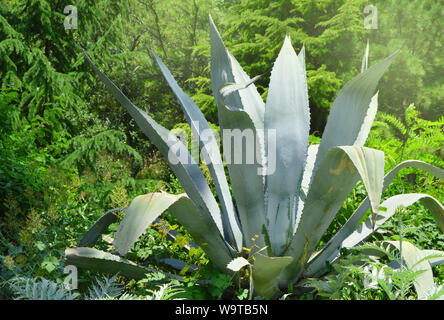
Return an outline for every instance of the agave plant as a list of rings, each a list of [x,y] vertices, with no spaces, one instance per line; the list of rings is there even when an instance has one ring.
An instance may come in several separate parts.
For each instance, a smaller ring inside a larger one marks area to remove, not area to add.
[[[242,254],[242,248],[255,245],[267,249],[254,254],[252,272],[255,294],[272,298],[290,283],[295,283],[304,276],[312,276],[321,271],[327,262],[335,259],[339,248],[354,246],[367,238],[402,205],[406,207],[421,200],[444,231],[444,208],[438,200],[426,194],[408,194],[391,197],[380,204],[382,193],[400,170],[406,167],[420,168],[444,180],[444,170],[420,161],[404,161],[384,175],[384,153],[364,146],[377,110],[377,97],[376,88],[379,80],[398,54],[398,51],[368,69],[368,52],[363,57],[362,72],[345,85],[335,99],[320,144],[309,146],[309,125],[310,121],[304,47],[296,54],[287,35],[272,69],[267,99],[264,103],[253,82],[259,77],[250,78],[227,49],[210,16],[211,60],[211,84],[218,111],[223,143],[232,138],[225,130],[249,130],[255,134],[255,162],[227,163],[232,190],[231,195],[217,141],[200,109],[178,85],[169,70],[153,51],[153,56],[169,85],[179,100],[191,129],[196,133],[201,151],[205,158],[217,192],[217,202],[198,164],[181,141],[131,102],[106,76],[95,67],[85,52],[85,56],[107,88],[132,116],[140,128],[155,145],[167,160],[187,194],[152,193],[136,197],[130,205],[115,235],[113,244],[117,251],[113,254],[86,247],[66,249],[67,263],[140,278],[147,269],[122,258],[157,217],[167,210],[188,230],[198,245],[202,247],[214,265],[224,272],[232,272],[225,266]],[[318,249],[319,242],[353,188],[362,179],[368,196],[345,224],[322,249]],[[94,240],[114,219],[111,214],[102,217],[88,233],[87,237]],[[373,214],[361,225],[357,225],[370,209]],[[240,152],[245,159],[248,155],[245,147]],[[224,149],[224,154],[233,151]]]

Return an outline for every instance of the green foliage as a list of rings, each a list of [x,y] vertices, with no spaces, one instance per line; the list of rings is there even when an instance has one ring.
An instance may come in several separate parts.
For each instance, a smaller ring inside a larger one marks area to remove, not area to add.
[[[81,298],[85,300],[171,300],[184,293],[182,289],[176,285],[169,283],[160,285],[156,290],[147,290],[144,294],[139,296],[125,292],[125,287],[120,283],[116,282],[117,275],[110,278],[105,276],[101,277],[96,277],[93,284],[88,289],[88,291],[83,294],[76,291],[67,289],[64,284],[57,283],[43,278],[39,279],[27,278],[14,278],[8,282],[10,287],[14,291],[14,300],[75,300]]]
[[[417,299],[417,294],[413,289],[414,281],[426,270],[415,270],[411,268],[390,267],[395,262],[399,262],[401,258],[399,252],[395,250],[390,250],[382,245],[365,245],[354,248],[353,252],[345,252],[330,266],[331,270],[328,274],[317,279],[307,279],[302,285],[310,292],[304,294],[306,298],[314,298],[340,300],[408,300]],[[428,299],[435,299],[442,295],[442,289],[438,286],[431,289]]]
[[[391,156],[388,160],[387,164],[391,167],[407,158],[419,159],[436,165],[440,167],[444,167],[444,118],[442,117],[436,121],[432,121],[426,120],[420,117],[420,112],[416,109],[413,103],[405,111],[403,117],[405,122],[398,118],[392,115],[380,112],[374,124],[374,128],[369,137],[367,144],[384,148]]]
[[[74,300],[80,295],[76,292],[72,292],[64,288],[64,284],[60,284],[44,279],[39,280],[27,278],[17,278],[10,281],[10,285],[15,294],[15,299],[18,300]]]
[[[70,140],[68,148],[71,152],[64,158],[62,164],[66,166],[70,166],[74,165],[80,169],[86,166],[90,168],[96,169],[97,160],[100,154],[104,152],[108,152],[114,155],[118,155],[123,157],[128,156],[132,156],[136,167],[142,165],[142,157],[135,149],[126,144],[126,137],[122,132],[114,130],[107,130],[89,138],[83,135],[79,135]]]

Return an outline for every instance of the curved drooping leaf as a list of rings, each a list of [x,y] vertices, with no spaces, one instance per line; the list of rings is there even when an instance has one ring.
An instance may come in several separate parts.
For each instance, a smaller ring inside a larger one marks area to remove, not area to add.
[[[220,210],[204,176],[199,167],[189,153],[188,150],[179,139],[166,129],[153,120],[148,114],[134,105],[108,77],[95,67],[88,55],[83,51],[87,60],[91,65],[93,69],[109,90],[113,95],[127,110],[147,137],[153,142],[164,157],[169,163],[172,170],[181,183],[184,189],[196,205],[209,215],[208,216],[214,220],[221,234],[223,234],[223,229]]]
[[[152,53],[165,78],[181,104],[188,123],[190,125],[192,132],[198,139],[200,148],[202,149],[202,154],[212,176],[222,210],[222,221],[224,229],[224,234],[227,240],[231,243],[236,243],[238,251],[242,249],[242,235],[239,224],[230,193],[228,183],[226,178],[217,140],[211,128],[198,107],[194,102],[179,86],[169,70],[156,54],[153,51]]]
[[[158,261],[167,265],[179,271],[181,271],[185,268],[187,267],[186,273],[190,273],[198,269],[198,268],[196,265],[192,264],[188,264],[184,261],[178,260],[179,259],[165,258],[159,258]]]
[[[256,142],[256,130],[250,117],[245,111],[224,106],[219,108],[220,118],[224,120],[225,125],[222,135],[224,146],[224,156],[226,160],[233,192],[237,208],[246,246],[251,248],[252,242],[251,238],[257,235],[261,236],[256,240],[256,244],[261,247],[265,246],[264,236],[258,233],[262,232],[265,225],[265,217],[264,196],[263,179],[261,173],[262,167],[254,159],[248,160],[252,153],[256,154],[258,146]],[[247,142],[242,142],[243,133]]]
[[[393,249],[401,253],[402,252],[402,266],[418,273],[413,283],[417,292],[419,299],[425,299],[430,297],[434,293],[435,285],[431,266],[433,266],[444,262],[444,252],[436,250],[421,250],[408,241],[402,241],[402,250],[401,249],[401,242],[397,241],[382,241],[377,243],[377,245],[364,245],[355,248],[364,254],[374,256],[381,258],[387,255],[393,258]],[[389,262],[387,266],[395,270],[401,269],[400,258]]]
[[[432,267],[435,266],[439,265],[443,263],[444,263],[444,252],[442,251],[430,249],[425,249],[427,250],[421,250],[423,257],[427,257],[427,261],[429,262]]]
[[[117,221],[117,217],[116,212],[123,211],[128,208],[121,208],[111,209],[101,216],[86,233],[82,238],[79,243],[79,247],[84,247],[88,245],[94,245],[102,234],[106,231],[111,224]]]
[[[65,261],[67,265],[73,265],[81,268],[85,268],[110,274],[118,274],[135,279],[143,279],[147,273],[158,272],[158,270],[138,265],[130,261],[113,254],[95,249],[96,248],[78,247],[76,248],[67,248],[65,251]]]
[[[329,151],[321,162],[318,169],[314,174],[313,181],[307,196],[302,214],[295,233],[288,248],[283,254],[294,257],[293,263],[285,271],[282,281],[286,282],[290,279],[299,277],[304,268],[306,262],[318,244],[322,236],[332,221],[347,197],[360,178],[362,178],[368,194],[372,200],[373,210],[377,210],[381,196],[384,168],[384,152],[364,147],[350,146],[334,147]]]
[[[384,73],[398,55],[398,51],[358,75],[350,81],[341,89],[333,103],[326,126],[323,133],[315,165],[315,171],[325,155],[333,146],[355,145],[361,130],[363,123],[367,116],[371,100],[375,93],[375,90],[380,79]]]
[[[324,267],[326,260],[330,261],[334,259],[342,246],[343,241],[351,234],[355,231],[359,222],[371,206],[368,197],[362,201],[360,205],[348,220],[342,227],[314,257],[310,260],[309,265],[306,270],[305,275],[310,276],[314,274]],[[398,173],[401,170],[408,167],[414,167],[430,173],[442,180],[444,180],[444,170],[443,170],[432,165],[418,160],[410,160],[400,163],[385,175],[382,192],[386,189]]]
[[[191,235],[195,241],[205,252],[212,263],[213,263],[222,271],[226,271],[226,266],[236,255],[235,251],[228,244],[223,238],[214,222],[208,219],[206,214],[198,208],[195,205],[185,194],[175,196],[179,199],[170,206],[168,210]]]
[[[413,284],[419,300],[423,300],[428,298],[430,291],[436,286],[433,278],[433,274],[431,266],[427,259],[424,259],[424,255],[421,250],[408,241],[402,241],[402,254],[402,258],[408,268],[413,271],[423,271],[415,277]],[[383,241],[383,244],[387,244],[399,250],[401,247],[401,243],[398,241]]]
[[[384,210],[379,211],[375,228],[372,227],[371,219],[369,218],[342,242],[342,247],[352,247],[365,240],[379,227],[395,214],[396,210],[399,206],[407,207],[419,201],[421,201],[430,211],[430,212],[437,222],[441,230],[444,232],[444,208],[438,200],[426,194],[410,193],[412,194],[402,194],[391,197],[384,201],[381,205]]]
[[[216,226],[202,211],[198,209],[190,199],[184,194],[176,195],[165,193],[152,193],[136,197],[131,203],[124,218],[120,224],[115,236],[114,245],[121,256],[126,254],[132,246],[146,230],[151,223],[160,215],[168,209],[190,233],[193,237],[198,245],[202,247],[203,249],[218,267],[226,266],[225,260],[229,262],[233,255],[233,251],[223,239]]]
[[[158,192],[138,196],[134,198],[128,208],[124,217],[119,226],[115,235],[113,245],[121,256],[124,256],[138,239],[145,233],[150,224],[173,204],[178,199],[177,196],[171,194]]]
[[[293,258],[288,256],[276,257],[269,257],[258,253],[254,255],[254,262],[252,270],[252,275],[255,295],[256,295],[268,298],[276,298],[276,295],[280,293],[279,284],[279,278],[283,270],[292,262]]]
[[[270,143],[275,145],[276,168],[271,172],[267,172],[265,196],[267,223],[271,246],[274,255],[279,256],[288,244],[291,236],[293,235],[296,211],[303,171],[306,159],[309,140],[309,131],[310,115],[308,105],[308,98],[306,94],[306,81],[303,68],[298,57],[291,44],[290,36],[287,36],[272,70],[269,89],[266,103],[264,124],[265,132],[274,131],[276,136],[275,142],[265,138],[265,150],[269,150]],[[270,159],[270,155],[266,153],[266,158]]]
[[[238,257],[229,262],[229,263],[227,266],[228,269],[233,271],[236,272],[237,272],[244,267],[250,264],[245,258],[242,257]]]

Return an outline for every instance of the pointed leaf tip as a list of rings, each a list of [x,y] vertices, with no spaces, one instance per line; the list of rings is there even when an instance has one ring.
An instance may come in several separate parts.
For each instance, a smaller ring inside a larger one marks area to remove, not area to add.
[[[245,258],[241,257],[238,257],[229,262],[227,266],[228,269],[236,272],[243,268],[245,266],[249,265],[250,263]]]

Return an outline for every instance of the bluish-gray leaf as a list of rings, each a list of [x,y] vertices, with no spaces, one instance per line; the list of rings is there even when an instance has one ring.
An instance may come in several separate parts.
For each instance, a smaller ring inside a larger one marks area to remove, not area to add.
[[[355,145],[361,130],[363,124],[367,116],[371,100],[375,93],[378,82],[384,73],[395,59],[399,52],[398,51],[358,75],[350,81],[341,89],[332,105],[327,124],[324,130],[315,166],[315,170],[325,155],[333,146]]]
[[[331,261],[337,254],[342,246],[343,241],[351,234],[355,231],[359,222],[371,206],[368,197],[362,201],[360,205],[345,224],[342,227],[328,242],[310,261],[305,274],[310,276],[322,269],[326,261]],[[383,191],[387,188],[398,173],[401,170],[408,167],[414,167],[430,173],[442,180],[444,180],[444,170],[431,165],[422,161],[412,160],[408,160],[399,164],[386,174],[384,178]]]
[[[396,209],[400,206],[407,207],[419,201],[421,201],[428,209],[437,222],[437,224],[444,233],[444,208],[438,200],[426,194],[413,193],[409,194],[402,194],[391,197],[384,201],[380,206],[386,209],[379,211],[375,228],[372,227],[372,223],[370,218],[368,219],[342,242],[343,247],[353,247],[366,239],[378,228],[396,213]]]
[[[93,225],[85,234],[82,238],[79,243],[79,247],[84,247],[88,245],[94,245],[102,234],[108,229],[109,225],[117,221],[117,217],[116,212],[126,210],[126,208],[117,208],[108,211],[99,218]]]
[[[276,132],[276,141],[265,140],[266,159],[271,158],[267,152],[271,143],[275,144],[276,168],[273,172],[267,172],[265,196],[268,228],[271,246],[274,255],[280,255],[288,244],[293,232],[293,228],[295,221],[296,211],[303,171],[306,159],[309,140],[309,130],[310,116],[306,92],[307,88],[304,70],[296,53],[292,47],[290,37],[287,36],[272,70],[265,111],[265,133],[272,130]]]
[[[166,193],[157,192],[138,196],[134,198],[126,211],[126,213],[118,228],[114,238],[113,245],[121,256],[124,256],[138,239],[145,233],[150,224],[151,224],[179,198],[177,196]]]
[[[107,252],[101,251],[94,248],[80,247],[75,248],[67,248],[65,251],[65,265],[73,265],[79,267],[110,274],[118,274],[135,279],[143,279],[147,273],[160,272],[157,270],[139,265],[138,265],[133,262]]]
[[[205,251],[211,262],[215,264],[222,272],[226,271],[226,266],[236,255],[235,251],[228,244],[223,238],[214,222],[208,220],[204,212],[195,206],[193,202],[183,194],[176,196],[179,199],[173,204],[172,204],[168,210],[191,235],[197,244]]]
[[[210,15],[209,17],[210,25],[211,55],[211,84],[213,93],[219,113],[219,123],[222,130],[231,126],[225,121],[221,115],[221,109],[228,105],[231,109],[238,109],[246,112],[254,125],[255,131],[257,136],[258,152],[258,163],[265,164],[264,153],[264,138],[262,130],[264,129],[264,115],[265,105],[252,80],[245,72],[231,53],[227,50],[219,33]],[[244,85],[249,84],[243,90],[235,90],[230,94],[226,95],[222,94],[227,83]]]
[[[302,194],[305,195],[305,198],[300,197],[298,204],[296,217],[295,230],[297,229],[297,224],[299,223],[301,214],[302,214],[306,199],[306,195],[308,193],[310,185],[317,153],[319,148],[319,144],[314,145],[310,145],[308,148],[307,157],[302,180],[301,185]]]
[[[244,240],[247,247],[251,247],[253,243],[251,239],[258,234],[259,237],[255,243],[261,247],[265,246],[264,236],[262,232],[265,221],[264,193],[262,176],[260,173],[262,168],[253,157],[248,160],[250,156],[257,155],[257,139],[256,130],[252,121],[248,114],[242,110],[229,108],[224,106],[219,109],[220,119],[222,119],[226,125],[222,134],[224,145],[224,155],[227,160],[227,165],[234,196],[244,236]],[[244,144],[240,139],[241,133],[245,133],[246,141]],[[235,160],[240,158],[240,162]],[[226,143],[231,140],[230,144]],[[229,134],[232,133],[234,137]]]
[[[242,84],[251,82],[250,78],[245,72],[237,61],[226,48],[220,35],[210,15],[209,17],[211,45],[211,83],[214,97],[218,106],[228,105],[234,108],[243,109],[251,118],[257,129],[263,129],[264,109],[264,103],[253,83],[244,89],[236,91],[223,98],[220,91],[226,83],[235,83]]]
[[[303,270],[306,262],[318,244],[322,236],[334,218],[347,197],[360,178],[364,179],[364,184],[373,204],[374,210],[378,207],[382,189],[382,182],[384,163],[384,154],[380,151],[364,147],[350,146],[334,147],[329,151],[321,162],[312,182],[297,229],[285,254],[293,257],[294,259],[290,267],[285,270],[285,276],[283,280],[287,281],[293,277],[298,277]]]
[[[239,224],[230,193],[219,149],[218,142],[212,130],[201,111],[191,98],[180,88],[169,70],[155,53],[152,52],[165,78],[177,97],[182,107],[187,120],[191,128],[193,134],[197,136],[202,152],[211,174],[217,192],[223,215],[222,220],[225,236],[230,243],[236,243],[238,251],[242,249],[242,235]]]
[[[358,135],[354,144],[354,145],[359,146],[363,146],[365,143],[367,139],[371,129],[374,120],[378,109],[378,91],[372,98],[366,115],[363,122]]]

